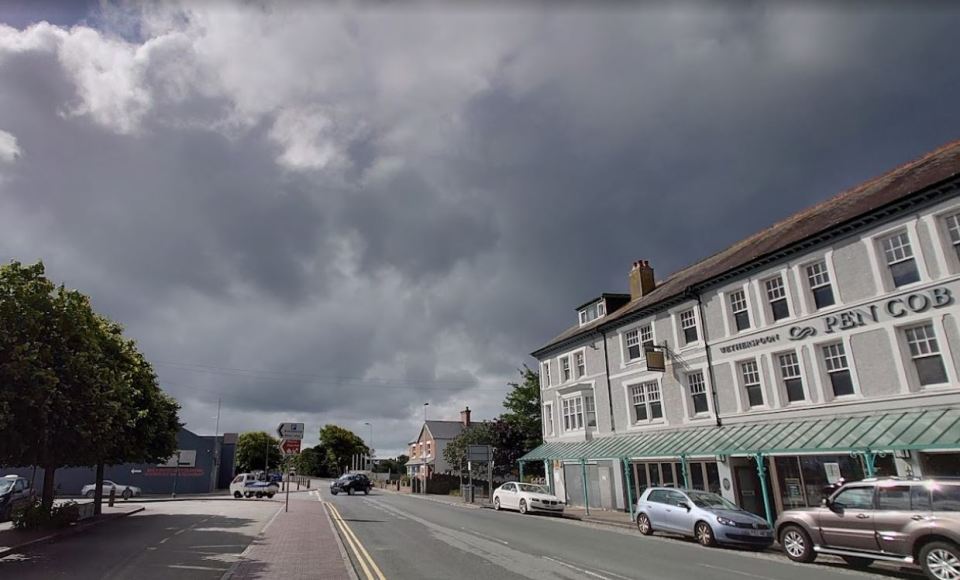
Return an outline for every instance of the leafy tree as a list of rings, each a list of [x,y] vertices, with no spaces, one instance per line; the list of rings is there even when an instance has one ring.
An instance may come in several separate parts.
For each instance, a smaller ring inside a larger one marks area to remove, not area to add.
[[[293,464],[296,469],[298,474],[320,477],[328,477],[336,471],[328,465],[326,449],[321,445],[316,446],[303,449],[300,454],[296,455],[293,460]]]
[[[56,286],[46,278],[42,262],[28,267],[14,262],[0,267],[0,428],[6,435],[0,443],[0,465],[38,465],[44,470],[43,504],[48,507],[53,501],[55,469],[64,466],[84,466],[137,460],[146,456],[162,455],[179,426],[176,420],[176,405],[162,395],[155,383],[143,383],[144,373],[153,376],[148,364],[140,356],[134,372],[130,361],[139,356],[133,343],[123,341],[120,328],[94,312],[88,298],[79,292]],[[158,405],[143,407],[146,399]]]
[[[510,424],[511,428],[516,430],[515,439],[522,442],[524,453],[536,447],[542,443],[542,415],[541,394],[539,374],[525,365],[523,369],[519,371],[522,379],[521,383],[508,383],[512,388],[504,401],[503,406],[508,410],[499,417]]]
[[[380,459],[375,466],[374,471],[382,473],[397,473],[402,474],[406,472],[406,464],[409,460],[409,456],[401,454],[395,458]]]
[[[359,454],[369,455],[370,449],[359,436],[349,430],[333,424],[326,424],[319,432],[320,445],[326,449],[328,465],[334,468],[336,475],[349,468],[352,456]]]
[[[466,468],[466,451],[468,445],[494,445],[494,435],[490,423],[485,423],[472,424],[471,427],[464,430],[446,445],[443,451],[443,457],[455,469],[459,469],[462,473]],[[482,471],[479,466],[474,466],[474,473],[479,473]]]
[[[242,472],[246,472],[275,469],[280,466],[283,458],[279,448],[280,441],[263,431],[256,432],[245,432],[238,436],[235,453],[237,469]]]

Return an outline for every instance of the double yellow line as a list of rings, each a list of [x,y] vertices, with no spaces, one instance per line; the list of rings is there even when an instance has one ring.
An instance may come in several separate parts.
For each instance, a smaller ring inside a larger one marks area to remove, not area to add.
[[[341,531],[341,535],[345,538],[366,576],[366,580],[386,580],[386,578],[375,562],[333,504],[328,502],[324,502],[331,515],[333,520]]]

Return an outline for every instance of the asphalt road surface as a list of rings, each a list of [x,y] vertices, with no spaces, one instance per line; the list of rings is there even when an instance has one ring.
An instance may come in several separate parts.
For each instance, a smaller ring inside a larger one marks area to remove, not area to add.
[[[146,580],[175,578],[179,580],[220,578],[283,504],[280,496],[270,500],[216,500],[146,503],[146,510],[120,520],[106,523],[79,534],[0,559],[0,578],[23,580],[69,579],[74,580],[127,579]]]
[[[828,557],[818,564],[794,564],[781,555],[704,547],[682,539],[655,536],[646,538],[634,531],[572,521],[556,517],[450,506],[432,501],[374,490],[370,495],[332,496],[324,489],[320,499],[331,503],[385,578],[409,579],[504,580],[534,579],[641,580],[702,579],[721,580],[788,580],[880,578],[922,578],[914,573],[883,566],[866,573],[855,571]],[[358,566],[360,580],[368,578]],[[348,550],[352,559],[357,560],[354,550]]]

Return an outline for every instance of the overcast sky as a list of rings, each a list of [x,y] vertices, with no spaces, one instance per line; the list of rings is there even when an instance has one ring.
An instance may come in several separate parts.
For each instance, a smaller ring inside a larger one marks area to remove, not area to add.
[[[960,136],[960,68],[956,55],[960,13],[946,4],[857,4],[845,10],[826,3],[645,4],[627,9],[563,3],[563,10],[472,2],[459,12],[427,4],[260,2],[123,5],[49,1],[0,3],[0,108],[0,260],[45,261],[50,277],[91,295],[96,309],[123,324],[155,366],[163,386],[181,402],[187,428],[203,434],[214,432],[217,400],[222,397],[221,431],[272,430],[281,419],[306,421],[310,441],[323,423],[336,422],[367,438],[371,422],[380,455],[397,453],[415,435],[427,401],[430,419],[455,419],[466,404],[478,420],[498,415],[507,384],[536,348],[577,320],[572,308],[601,292],[626,292],[628,267],[635,259],[650,259],[660,278],[786,216]]]

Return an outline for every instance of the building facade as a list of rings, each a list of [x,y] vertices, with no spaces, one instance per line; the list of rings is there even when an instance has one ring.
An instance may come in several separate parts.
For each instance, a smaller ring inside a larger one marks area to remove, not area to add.
[[[425,421],[419,431],[417,438],[409,442],[409,459],[406,465],[408,476],[421,478],[428,477],[433,474],[446,474],[454,470],[458,466],[451,466],[442,455],[447,444],[459,435],[462,431],[471,427],[471,411],[467,406],[461,413],[461,421]]]
[[[181,427],[177,435],[178,453],[162,464],[126,464],[105,466],[104,479],[121,484],[139,487],[144,494],[180,494],[207,493],[228,488],[234,473],[236,433],[227,433],[217,436],[202,436]],[[83,486],[95,483],[96,471],[94,467],[66,467],[56,470],[54,487],[58,496],[79,495]],[[43,469],[28,467],[3,468],[0,473],[21,475],[31,480],[35,489],[42,489],[44,474]]]
[[[554,488],[572,504],[625,510],[647,485],[673,485],[712,490],[769,519],[785,508],[817,505],[826,484],[873,475],[960,475],[960,326],[960,143],[954,143],[802,212],[658,282],[648,261],[636,262],[629,274],[630,296],[605,294],[579,308],[575,325],[534,353],[540,364],[545,444],[525,456],[522,461],[546,461]]]

